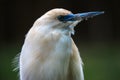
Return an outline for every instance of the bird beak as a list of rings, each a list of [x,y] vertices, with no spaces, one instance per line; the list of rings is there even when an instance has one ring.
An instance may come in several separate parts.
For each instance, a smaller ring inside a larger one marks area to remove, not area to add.
[[[86,19],[91,18],[98,15],[103,14],[104,14],[104,11],[97,11],[93,12],[88,12],[75,14],[69,14],[64,16],[60,16],[57,18],[61,21],[77,21],[88,20]]]

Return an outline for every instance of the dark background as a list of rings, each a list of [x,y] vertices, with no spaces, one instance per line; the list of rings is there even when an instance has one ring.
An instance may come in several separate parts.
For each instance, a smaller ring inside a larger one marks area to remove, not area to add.
[[[1,61],[0,68],[0,80],[18,80],[17,72],[13,72],[12,60],[15,56],[16,54],[20,52],[22,45],[24,41],[24,37],[27,32],[32,26],[35,20],[49,10],[55,8],[64,8],[69,10],[73,12],[73,13],[77,13],[91,11],[105,11],[105,14],[98,16],[88,20],[89,21],[84,21],[82,22],[75,28],[76,32],[74,36],[72,36],[81,53],[81,56],[83,60],[84,64],[84,66],[85,80],[120,80],[120,76],[119,78],[120,72],[120,21],[119,23],[120,15],[120,4],[118,0],[0,0],[0,63]]]

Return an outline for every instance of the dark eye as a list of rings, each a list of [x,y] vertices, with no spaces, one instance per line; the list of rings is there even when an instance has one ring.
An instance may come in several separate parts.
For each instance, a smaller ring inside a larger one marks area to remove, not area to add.
[[[74,21],[75,17],[75,15],[73,14],[70,14],[66,15],[62,15],[58,16],[58,20],[63,22],[70,21]]]
[[[59,21],[65,22],[64,19],[65,21],[65,17],[62,15],[61,15],[57,17]]]

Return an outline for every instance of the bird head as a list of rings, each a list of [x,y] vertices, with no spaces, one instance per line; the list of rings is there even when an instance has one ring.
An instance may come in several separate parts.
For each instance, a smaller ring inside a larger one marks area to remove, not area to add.
[[[35,23],[36,24],[38,25],[36,26],[43,25],[45,27],[49,28],[50,29],[57,30],[61,30],[61,32],[65,32],[64,31],[71,33],[69,34],[74,34],[74,27],[80,22],[84,20],[88,20],[86,19],[91,18],[93,17],[104,13],[103,11],[99,11],[89,12],[81,13],[73,14],[72,12],[65,9],[59,8],[55,8],[57,9],[53,9],[49,11],[39,18]]]

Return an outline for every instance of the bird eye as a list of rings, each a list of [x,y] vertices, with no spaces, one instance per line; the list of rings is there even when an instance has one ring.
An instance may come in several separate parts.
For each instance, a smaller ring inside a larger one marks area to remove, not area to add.
[[[75,15],[73,14],[69,14],[67,15],[62,15],[58,16],[58,20],[64,22],[71,21],[75,21],[74,17],[75,19]]]
[[[64,17],[65,16],[61,15],[57,17],[58,20],[64,22],[67,22],[65,21],[64,21]]]

